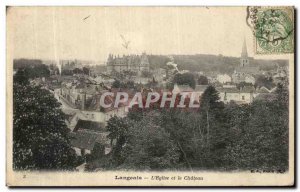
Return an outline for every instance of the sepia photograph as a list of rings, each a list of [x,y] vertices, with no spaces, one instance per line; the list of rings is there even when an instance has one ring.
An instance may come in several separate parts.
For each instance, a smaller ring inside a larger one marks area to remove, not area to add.
[[[6,10],[6,69],[7,120],[6,137],[6,185],[11,186],[289,186],[294,186],[294,101],[294,38],[294,7],[263,7],[259,6],[229,7],[103,7],[34,6],[28,7],[8,6]]]

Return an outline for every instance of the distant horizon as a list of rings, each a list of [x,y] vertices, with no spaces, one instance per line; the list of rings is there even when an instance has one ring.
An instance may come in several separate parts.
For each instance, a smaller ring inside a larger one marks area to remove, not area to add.
[[[229,56],[218,54],[205,54],[201,53],[193,54],[149,54],[145,53],[149,56],[149,55],[158,56],[194,56],[198,55],[209,56],[215,56],[217,57],[221,55],[222,57],[233,58],[241,58],[239,57],[233,56]],[[63,59],[59,59],[59,61],[75,61],[75,60],[87,62],[92,62],[91,64],[96,63],[96,65],[106,65],[106,63],[107,59],[103,61],[104,60],[94,60],[88,59],[70,58],[61,58]],[[13,60],[22,60],[20,59],[29,60],[36,60],[47,61],[51,61],[55,62],[57,60],[48,58],[45,59],[43,58],[29,58],[22,57],[18,58],[14,58]],[[267,61],[274,60],[281,60],[283,61],[287,59],[277,58],[272,59],[266,58],[257,58],[249,56],[248,58],[256,60],[263,60]],[[141,55],[139,54],[124,54],[125,56],[132,55]],[[118,54],[112,54],[111,52],[112,55],[117,56]],[[124,56],[122,55],[119,54],[120,57]]]

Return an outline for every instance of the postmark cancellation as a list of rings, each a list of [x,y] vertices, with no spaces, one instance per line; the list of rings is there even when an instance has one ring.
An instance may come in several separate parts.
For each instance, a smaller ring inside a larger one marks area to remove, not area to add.
[[[294,7],[249,7],[248,10],[247,22],[249,17],[250,22],[248,24],[252,29],[254,37],[254,41],[255,49],[256,54],[285,54],[294,52]]]

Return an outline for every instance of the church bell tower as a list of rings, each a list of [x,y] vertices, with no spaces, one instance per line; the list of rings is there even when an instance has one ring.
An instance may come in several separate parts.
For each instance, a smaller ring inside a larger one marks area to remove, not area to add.
[[[244,40],[244,41],[242,49],[241,57],[240,62],[240,66],[243,67],[248,66],[249,64],[249,60],[247,51],[247,47],[245,39]]]

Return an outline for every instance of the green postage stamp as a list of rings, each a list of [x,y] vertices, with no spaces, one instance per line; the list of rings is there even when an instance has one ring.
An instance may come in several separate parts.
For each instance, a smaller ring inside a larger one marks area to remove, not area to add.
[[[294,7],[278,7],[274,8],[270,7],[249,7],[248,10],[248,16],[251,21],[251,27],[253,31],[255,42],[255,52],[258,54],[271,54],[294,53]]]

